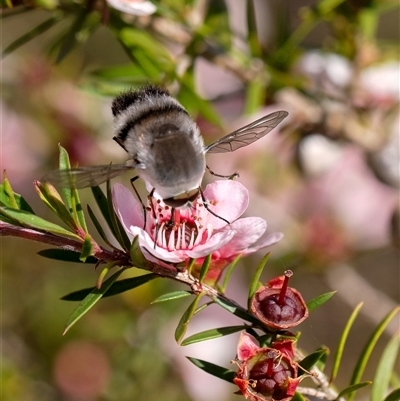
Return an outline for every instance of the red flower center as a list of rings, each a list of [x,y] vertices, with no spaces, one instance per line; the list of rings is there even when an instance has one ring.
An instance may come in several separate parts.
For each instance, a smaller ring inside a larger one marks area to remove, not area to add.
[[[179,209],[172,209],[168,206],[163,207],[158,203],[154,209],[150,207],[147,209],[150,213],[155,214],[155,218],[153,217],[153,222],[150,233],[158,246],[171,251],[176,250],[182,250],[191,249],[201,241],[204,232],[200,217],[186,212],[184,217]]]

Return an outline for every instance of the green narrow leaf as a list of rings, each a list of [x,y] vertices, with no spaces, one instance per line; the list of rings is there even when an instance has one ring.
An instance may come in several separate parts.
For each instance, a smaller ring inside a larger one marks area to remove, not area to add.
[[[1,213],[1,208],[0,211],[0,221],[3,222],[7,223],[11,225],[15,225],[19,226],[19,224],[15,221],[12,219],[7,217]],[[3,204],[0,203],[0,207],[3,207]]]
[[[87,18],[91,11],[89,7],[85,7],[80,10],[75,19],[71,25],[68,29],[66,34],[62,41],[61,46],[58,52],[56,60],[56,64],[60,63],[71,51],[78,43],[78,36],[84,25]]]
[[[361,378],[369,358],[379,338],[384,331],[386,327],[389,323],[399,311],[400,307],[396,307],[390,312],[387,315],[377,327],[372,334],[366,345],[363,350],[357,363],[352,376],[350,384],[352,385],[357,383]],[[350,394],[348,400],[352,401],[354,397],[354,394]]]
[[[12,8],[13,6],[11,0],[2,0],[2,6],[4,1],[4,3],[7,7]]]
[[[69,188],[63,188],[64,198],[67,204],[67,208],[70,212],[75,222],[75,225],[83,229],[84,233],[88,233],[87,227],[81,203],[77,189],[73,187]],[[66,149],[59,145],[60,156],[59,157],[59,170],[67,170],[71,169],[71,167],[68,153],[67,153]]]
[[[71,168],[70,162],[69,160],[69,156],[65,148],[63,148],[59,143],[59,170],[70,170]],[[69,211],[73,211],[72,210],[71,189],[68,187],[63,187],[62,190],[63,195],[65,203]]]
[[[62,227],[55,224],[47,221],[37,216],[27,212],[21,210],[17,210],[6,207],[0,207],[0,215],[4,216],[14,222],[14,224],[33,229],[46,232],[80,241],[81,242],[81,238],[74,233],[67,230]]]
[[[45,249],[36,253],[41,256],[49,259],[61,261],[79,263],[83,263],[80,259],[80,253],[71,250],[61,249]],[[85,259],[85,264],[94,264],[98,262],[98,259],[92,256],[90,256]]]
[[[259,325],[260,323],[255,317],[248,312],[241,309],[236,305],[226,298],[216,297],[212,300],[217,304],[229,312],[242,319],[256,324]]]
[[[378,26],[379,22],[379,13],[376,12],[375,8],[364,8],[358,13],[359,27],[365,37],[370,41],[374,40]]]
[[[213,123],[220,127],[222,126],[220,117],[211,103],[205,100],[199,96],[196,89],[195,90],[193,69],[191,66],[181,78],[181,85],[177,98],[181,103],[185,105],[190,115],[201,113],[202,116],[212,123]]]
[[[36,180],[34,184],[37,193],[42,201],[69,227],[76,232],[77,226],[70,212],[67,208],[63,202],[61,197],[57,191],[55,187],[48,183],[43,184]]]
[[[116,239],[118,240],[116,231],[115,230],[112,218],[112,214],[115,217],[113,210],[112,212],[113,214],[110,213],[109,207],[109,203],[106,196],[104,194],[102,190],[97,186],[95,187],[91,187],[91,189],[97,204],[103,216],[106,221],[109,228]]]
[[[134,64],[139,66],[149,79],[155,82],[160,82],[166,75],[171,77],[171,78],[175,76],[175,67],[174,62],[168,50],[148,32],[131,27],[122,29],[118,32],[120,40],[128,47],[132,56],[135,61]]]
[[[15,209],[19,209],[14,192],[11,186],[11,184],[6,174],[6,173],[5,169],[3,175],[4,173],[3,189],[5,194],[8,198],[9,199],[10,207]]]
[[[244,112],[247,115],[251,115],[258,111],[265,103],[266,91],[267,85],[266,80],[262,74],[260,77],[257,77],[249,82],[246,89],[246,98]]]
[[[196,259],[194,258],[190,258],[189,263],[187,269],[187,270],[189,274],[192,274],[192,270],[194,265],[196,261]]]
[[[326,356],[327,352],[326,348],[321,349],[321,348],[306,356],[299,364],[300,366],[305,372],[309,372],[311,368],[319,362],[322,358]],[[302,374],[304,373],[299,373]]]
[[[250,50],[251,56],[257,58],[263,58],[263,52],[258,38],[256,18],[256,11],[254,5],[254,0],[247,0],[247,32],[248,30],[247,37],[247,42],[249,46]]]
[[[380,360],[378,364],[372,386],[370,401],[379,401],[383,400],[389,389],[390,379],[395,366],[396,360],[399,354],[400,342],[400,334],[397,334],[391,339],[385,348],[381,356]]]
[[[386,401],[400,401],[400,388],[398,388],[394,390],[383,400]]]
[[[251,301],[254,295],[260,286],[260,278],[264,268],[269,258],[270,253],[267,253],[262,259],[257,267],[257,268],[254,274],[249,287],[248,300],[248,309],[250,309]]]
[[[189,345],[195,343],[209,340],[222,337],[228,335],[241,331],[246,329],[246,326],[243,325],[239,326],[234,326],[224,327],[212,329],[198,333],[186,338],[181,344],[183,346]]]
[[[303,395],[298,392],[295,392],[295,394],[291,400],[292,401],[307,401],[307,400]]]
[[[349,386],[340,392],[338,396],[337,395],[337,399],[339,399],[348,395],[350,395],[354,396],[355,392],[360,389],[369,385],[373,382],[369,381],[366,381],[364,382],[360,382],[356,384]]]
[[[321,0],[323,1],[319,1],[317,7],[319,12],[324,15],[331,13],[332,11],[345,1],[346,0]]]
[[[201,305],[195,310],[194,315],[196,315],[205,309],[209,306],[215,303],[212,301],[210,301]]]
[[[88,234],[86,234],[84,238],[84,243],[83,241],[82,249],[80,257],[80,259],[83,263],[84,262],[86,261],[87,257],[92,256],[93,247],[92,246],[92,239],[90,235]]]
[[[105,243],[112,247],[112,245],[109,241],[103,229],[89,205],[87,205],[88,212],[89,216],[95,227],[97,231]]]
[[[187,291],[173,291],[175,292],[170,292],[162,295],[158,297],[150,303],[152,304],[164,302],[178,299],[186,297],[192,295],[192,293]]]
[[[73,214],[76,222],[79,226],[81,228],[82,228],[85,233],[88,233],[88,231],[85,218],[78,191],[76,188],[72,188],[71,191],[71,197],[73,210]]]
[[[261,347],[263,347],[270,346],[273,338],[273,334],[266,334],[259,336],[258,336],[257,332],[253,332],[253,329],[249,330],[248,328],[247,332],[257,338],[258,341]]]
[[[152,280],[161,277],[157,275],[152,273],[131,278],[125,279],[115,282],[103,296],[103,297],[107,297],[116,295],[138,287]],[[86,296],[96,289],[96,287],[91,287],[76,291],[66,295],[61,298],[62,300],[71,301],[79,301],[83,300]]]
[[[188,309],[185,311],[180,320],[175,331],[175,339],[178,344],[181,342],[187,330],[188,325],[190,322],[195,313],[198,304],[200,300],[204,294],[203,293],[199,293],[195,298],[193,302],[189,305]]]
[[[3,58],[17,49],[51,28],[57,23],[58,23],[62,15],[57,13],[57,14],[46,20],[28,32],[18,38],[5,48],[2,53],[2,58]]]
[[[224,293],[225,293],[226,290],[231,276],[237,264],[240,260],[242,256],[240,253],[230,264],[226,270],[226,273],[224,277],[223,283],[221,287],[221,292]]]
[[[202,370],[214,376],[226,381],[230,383],[233,383],[233,379],[235,378],[236,374],[236,372],[203,360],[191,357],[187,357],[187,359],[193,363],[196,366]]]
[[[125,64],[123,65],[119,65],[101,68],[91,72],[91,75],[108,81],[113,80],[122,82],[133,83],[140,83],[144,82],[147,78],[143,71],[140,67],[130,64]]]
[[[103,282],[102,286],[98,289],[94,289],[91,293],[86,296],[78,306],[72,313],[68,319],[66,325],[63,335],[65,335],[70,328],[80,319],[98,302],[117,279],[120,275],[125,269],[122,268],[111,276],[110,278]]]
[[[96,284],[96,288],[100,288],[104,281],[104,279],[111,269],[119,264],[118,262],[113,262],[108,264],[104,267],[103,267],[98,277]]]
[[[341,335],[338,345],[337,349],[334,356],[332,371],[330,381],[332,383],[335,379],[339,370],[340,365],[345,345],[347,339],[351,328],[363,304],[361,301],[356,307],[352,313]]]
[[[132,262],[135,267],[146,269],[148,268],[148,262],[144,256],[140,248],[139,242],[139,238],[137,235],[133,240],[131,245],[130,248],[130,257]]]
[[[399,374],[395,371],[393,371],[391,377],[391,386],[394,388],[400,388],[400,378]]]
[[[96,202],[107,224],[111,231],[113,231],[113,225],[112,227],[111,217],[109,212],[107,199],[100,187],[96,186],[97,187],[91,187],[92,192]]]
[[[323,345],[322,345],[317,349],[319,350],[323,350],[324,352],[320,359],[317,363],[317,367],[322,371],[324,371],[328,359],[330,355],[330,349],[327,347]]]
[[[200,272],[199,278],[199,282],[202,283],[209,269],[211,262],[211,254],[207,255],[203,262]]]
[[[310,17],[303,19],[302,23],[294,30],[286,40],[272,56],[271,59],[270,64],[277,68],[278,68],[275,72],[279,70],[279,68],[285,67],[290,63],[293,58],[297,53],[296,51],[299,45],[304,39],[321,21],[312,14],[310,12]]]
[[[316,309],[321,306],[329,300],[337,291],[332,291],[318,296],[308,302],[307,303],[307,307],[309,311],[310,312]]]
[[[148,78],[153,81],[159,81],[161,77],[162,72],[158,64],[159,63],[154,62],[154,58],[150,58],[148,53],[144,49],[136,48],[132,50],[133,56],[137,63],[141,66],[142,70],[146,72]]]
[[[28,212],[34,214],[33,210],[23,197],[13,191],[10,182],[5,175],[4,180],[9,182],[7,183],[0,184],[0,206],[6,206],[11,208],[23,210]],[[12,197],[8,194],[12,191]]]

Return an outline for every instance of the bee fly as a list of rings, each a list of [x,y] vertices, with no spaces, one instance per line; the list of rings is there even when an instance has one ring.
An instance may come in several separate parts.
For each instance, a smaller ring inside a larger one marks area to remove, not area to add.
[[[206,167],[205,154],[230,152],[253,143],[271,131],[289,114],[285,111],[278,111],[268,115],[225,136],[206,147],[198,127],[181,104],[164,89],[156,86],[148,86],[138,90],[130,90],[117,96],[112,103],[112,112],[114,117],[115,133],[114,140],[131,156],[125,164],[115,164],[76,168],[68,171],[56,170],[43,177],[48,181],[78,188],[96,186],[129,170],[135,169],[138,176],[151,185],[154,191],[163,199],[164,203],[174,209],[188,206],[200,196],[204,198],[200,187]]]

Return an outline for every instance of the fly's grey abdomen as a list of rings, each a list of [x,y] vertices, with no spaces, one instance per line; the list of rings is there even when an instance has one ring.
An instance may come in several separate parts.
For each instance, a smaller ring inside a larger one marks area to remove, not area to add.
[[[170,198],[191,191],[200,186],[205,169],[204,144],[197,126],[177,100],[170,96],[167,91],[157,87],[150,86],[139,91],[129,91],[117,97],[114,101],[112,107],[116,131],[116,140],[129,154],[136,161],[138,174],[153,187],[162,198]]]

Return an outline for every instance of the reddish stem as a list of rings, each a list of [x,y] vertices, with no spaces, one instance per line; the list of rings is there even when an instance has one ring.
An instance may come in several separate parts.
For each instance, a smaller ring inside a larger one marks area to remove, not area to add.
[[[77,240],[59,236],[49,233],[37,231],[32,229],[12,225],[4,222],[0,222],[0,236],[12,236],[22,238],[56,246],[61,248],[81,253],[82,249],[82,242]],[[103,248],[93,241],[93,249],[94,251],[93,256],[106,262],[118,261],[125,262],[129,266],[129,260],[125,254],[125,253],[116,250],[112,251]]]

